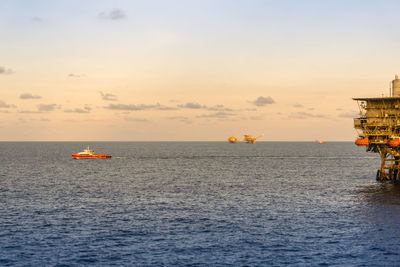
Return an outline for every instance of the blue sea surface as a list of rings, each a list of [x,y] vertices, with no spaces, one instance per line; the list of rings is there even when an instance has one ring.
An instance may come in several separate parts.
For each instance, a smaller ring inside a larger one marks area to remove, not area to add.
[[[0,142],[0,266],[7,266],[134,266],[321,266],[357,266],[400,266],[400,185],[375,182],[375,175],[380,163],[378,154],[369,153],[349,142],[333,142],[320,145],[312,142],[258,142],[254,144],[213,142]],[[73,160],[70,155],[83,149],[88,143],[96,152],[112,154],[112,159]]]

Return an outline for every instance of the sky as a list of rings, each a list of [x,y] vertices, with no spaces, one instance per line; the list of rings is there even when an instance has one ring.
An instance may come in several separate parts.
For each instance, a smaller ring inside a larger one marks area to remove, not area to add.
[[[387,0],[235,0],[149,0],[145,1],[69,0],[1,0],[0,6],[0,141],[225,141],[231,134],[241,138],[244,134],[264,135],[259,141],[351,141],[357,137],[352,118],[358,115],[358,107],[351,97],[370,97],[388,95],[390,82],[400,71],[400,44],[398,11],[400,2]]]

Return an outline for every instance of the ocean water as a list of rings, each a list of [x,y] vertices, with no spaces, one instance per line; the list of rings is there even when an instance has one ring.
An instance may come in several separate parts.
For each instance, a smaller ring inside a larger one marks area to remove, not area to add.
[[[99,142],[92,143],[53,142],[0,142],[0,266],[202,266],[335,266],[347,265],[355,266],[400,266],[400,186],[388,183],[384,184],[374,181],[379,164],[379,156],[347,142],[334,142],[321,145],[310,142],[259,142],[253,145],[241,143],[233,144],[222,142]],[[112,154],[113,159],[73,160],[69,154],[81,151],[89,143],[96,152]]]

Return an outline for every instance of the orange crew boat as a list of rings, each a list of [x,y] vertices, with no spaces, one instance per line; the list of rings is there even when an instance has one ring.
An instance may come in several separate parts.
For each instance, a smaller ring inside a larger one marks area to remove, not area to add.
[[[75,159],[86,159],[99,158],[104,159],[111,158],[111,156],[110,155],[102,154],[95,154],[93,150],[91,150],[89,146],[82,152],[80,152],[76,154],[72,154],[72,157]]]

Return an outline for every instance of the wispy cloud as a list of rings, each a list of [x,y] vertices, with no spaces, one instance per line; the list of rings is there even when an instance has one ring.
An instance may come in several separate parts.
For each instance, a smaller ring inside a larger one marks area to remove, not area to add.
[[[38,107],[38,111],[47,112],[53,111],[57,108],[60,108],[55,104],[40,104],[36,107]]]
[[[301,112],[290,113],[289,118],[301,119],[314,118],[327,118],[327,116],[323,114],[314,114],[306,112],[301,111]]]
[[[172,107],[160,105],[161,106],[159,106],[155,109],[165,111],[175,110],[179,110],[180,109],[176,107]]]
[[[225,107],[224,105],[220,104],[214,106],[208,107],[208,106],[193,102],[187,102],[189,103],[179,105],[177,106],[178,108],[187,109],[202,109],[212,111],[233,111],[233,109]]]
[[[108,104],[110,105],[104,107],[105,109],[116,110],[134,111],[145,110],[176,110],[177,108],[172,107],[164,106],[158,103],[153,105],[143,104],[136,105],[134,104]]]
[[[108,101],[117,101],[117,96],[113,94],[108,93],[104,93],[100,91],[101,96],[103,100]]]
[[[250,116],[249,119],[252,120],[263,120],[264,118],[264,116],[262,115],[258,116]]]
[[[77,74],[71,73],[67,75],[69,76],[67,77],[74,78],[82,78],[87,76],[83,74]]]
[[[166,119],[172,120],[176,120],[182,122],[182,123],[191,124],[192,122],[188,117],[184,116],[171,116],[173,117],[169,117]]]
[[[185,104],[181,104],[174,107],[162,105],[158,103],[156,104],[137,104],[139,105],[133,104],[109,104],[108,106],[104,106],[105,109],[116,110],[132,111],[145,110],[156,110],[167,111],[185,109],[201,110],[218,111],[222,111],[229,112],[234,111],[233,109],[225,107],[224,105],[217,105],[210,107],[198,103],[192,102],[188,102]],[[104,92],[101,97],[105,96]]]
[[[126,15],[124,11],[120,9],[112,9],[112,10],[105,12],[98,13],[100,14],[97,16],[101,19],[114,20],[118,20],[125,19],[126,17]]]
[[[0,108],[15,108],[16,106],[12,104],[8,104],[5,102],[1,100],[0,101]]]
[[[293,107],[297,108],[301,108],[305,107],[301,104],[295,103],[297,104],[293,104]]]
[[[149,122],[149,120],[141,118],[137,118],[128,117],[124,118],[124,120],[132,122]]]
[[[33,95],[29,93],[25,93],[20,95],[20,99],[41,99],[41,96],[37,95]]]
[[[259,96],[257,99],[251,102],[252,103],[255,105],[260,107],[265,106],[270,104],[274,104],[276,102],[272,99],[273,98],[269,96],[267,97]]]
[[[221,104],[220,105],[212,106],[213,107],[208,107],[207,110],[212,111],[226,111],[230,112],[231,111],[235,111],[231,108],[228,108]]]
[[[0,108],[10,108],[11,106],[10,105],[5,103],[4,101],[0,100]]]
[[[0,66],[0,74],[12,74],[15,72],[11,69],[8,69],[4,67]]]
[[[25,114],[35,114],[44,113],[43,111],[39,111],[25,110],[21,110],[19,111],[18,112],[18,113]]]
[[[33,17],[32,16],[31,21],[36,22],[43,22],[43,19],[39,17]]]
[[[220,111],[209,114],[205,114],[197,116],[195,117],[200,118],[227,118],[232,117],[237,115],[238,114],[228,112]]]
[[[338,117],[345,118],[355,118],[359,116],[359,113],[355,111],[350,111],[346,112],[343,112],[339,114],[338,113]]]
[[[86,113],[90,113],[91,109],[89,106],[85,106],[84,108],[66,109],[63,111],[66,113],[79,113],[81,114]]]
[[[194,109],[200,109],[207,108],[207,107],[198,103],[190,102],[189,102],[185,104],[178,105],[179,108]]]
[[[109,104],[109,105],[104,107],[104,108],[112,110],[128,110],[132,111],[143,110],[153,109],[158,106],[156,105],[150,105],[142,104],[138,105],[130,104]]]

